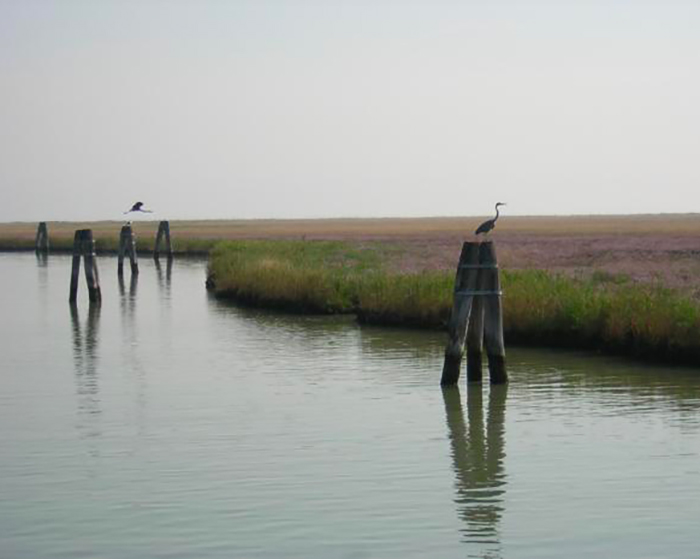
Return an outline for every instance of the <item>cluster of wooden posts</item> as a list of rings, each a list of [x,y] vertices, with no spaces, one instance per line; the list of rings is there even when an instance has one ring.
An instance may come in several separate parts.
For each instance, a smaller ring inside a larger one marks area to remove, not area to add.
[[[462,360],[466,344],[467,362],[467,382],[482,382],[482,353],[484,345],[488,358],[490,382],[494,384],[502,384],[508,381],[505,361],[500,280],[496,253],[492,240],[484,242],[464,242],[462,249],[455,279],[453,308],[448,326],[448,342],[446,348],[441,384],[447,386],[456,384],[459,379]]]
[[[466,345],[468,382],[482,382],[482,353],[485,345],[488,360],[490,383],[503,385],[508,379],[505,362],[500,281],[496,252],[492,241],[479,242],[465,242],[462,248],[455,279],[453,308],[448,326],[448,341],[441,380],[443,386],[455,385],[459,381],[461,365]],[[99,302],[101,295],[95,253],[95,245],[91,229],[76,230],[74,240],[72,270],[69,301],[76,302],[81,256],[84,264],[90,302]],[[122,276],[125,256],[129,257],[132,276],[139,273],[136,248],[136,239],[130,224],[121,228],[118,256],[118,276]],[[158,261],[163,241],[165,254],[172,259],[169,222],[161,221],[157,232],[153,257]],[[36,240],[36,252],[48,252],[48,234],[46,222],[42,222],[38,226]]]
[[[101,294],[98,269],[95,254],[95,243],[92,230],[88,229],[76,230],[74,237],[72,267],[69,300],[72,304],[76,302],[79,281],[80,263],[82,258],[85,271],[85,275],[90,303],[98,303],[101,299]],[[118,275],[122,277],[125,255],[129,257],[132,276],[139,273],[136,246],[136,238],[131,225],[125,225],[121,228],[118,255]],[[153,256],[157,261],[163,252],[171,260],[173,256],[169,223],[168,221],[161,221],[157,232]],[[37,231],[35,248],[37,253],[47,253],[49,249],[48,230],[46,222],[40,222]]]

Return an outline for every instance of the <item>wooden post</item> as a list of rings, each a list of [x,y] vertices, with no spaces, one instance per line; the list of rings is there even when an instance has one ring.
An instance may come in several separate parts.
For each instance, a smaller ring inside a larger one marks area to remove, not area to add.
[[[90,302],[97,302],[101,300],[101,291],[99,281],[99,276],[95,256],[95,244],[93,239],[92,230],[84,230],[83,243],[83,252],[85,271],[85,275],[87,283],[89,295]]]
[[[40,222],[38,226],[37,231],[35,242],[35,249],[37,253],[41,252],[48,253],[49,249],[48,231],[46,222]]]
[[[139,273],[137,257],[135,236],[130,225],[124,225],[121,230],[118,257],[118,275],[123,275],[123,265],[125,253],[129,255],[131,271],[132,275]]]
[[[482,378],[482,349],[485,342],[489,363],[490,380],[492,384],[502,384],[507,382],[503,335],[500,281],[495,249],[491,241],[479,243],[466,242],[463,246],[455,282],[454,303],[448,327],[449,340],[446,349],[441,384],[445,386],[456,384],[459,379],[461,362],[466,337],[467,351],[467,382],[480,382]]]
[[[82,230],[76,230],[74,237],[72,264],[72,269],[69,300],[72,303],[76,302],[80,267],[80,260],[82,253]]]
[[[482,356],[484,332],[484,312],[483,297],[477,295],[473,300],[467,333],[467,382],[481,382],[483,377],[482,368]],[[482,274],[480,271],[477,283],[477,290],[482,290]]]
[[[101,302],[101,291],[99,281],[99,276],[95,257],[94,242],[91,230],[87,229],[85,230],[76,230],[74,238],[72,268],[69,301],[73,304],[77,299],[78,282],[80,266],[80,258],[83,257],[85,270],[85,274],[89,295],[89,299],[91,303]]]
[[[445,350],[445,358],[441,381],[442,386],[454,385],[458,382],[468,323],[472,305],[473,297],[472,293],[475,289],[478,276],[478,270],[477,266],[479,254],[479,244],[472,242],[464,242],[455,279],[453,307],[448,325],[448,343]]]
[[[123,276],[123,266],[124,256],[126,251],[126,247],[125,230],[128,226],[123,226],[120,232],[119,244],[118,253],[118,266],[117,270],[118,272],[118,276]]]
[[[169,221],[161,221],[157,233],[154,251],[154,257],[156,260],[160,256],[161,248],[161,241],[165,238],[166,253],[169,258],[173,257],[172,256],[172,247],[171,243]]]
[[[508,381],[505,359],[505,348],[503,334],[503,327],[501,294],[499,274],[495,249],[492,241],[482,243],[480,254],[480,262],[483,267],[481,271],[483,291],[487,293],[484,296],[484,340],[489,363],[490,383],[495,384],[502,384]]]

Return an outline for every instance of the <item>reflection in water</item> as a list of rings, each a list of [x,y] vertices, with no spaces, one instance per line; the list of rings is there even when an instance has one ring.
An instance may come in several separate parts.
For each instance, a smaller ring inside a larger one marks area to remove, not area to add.
[[[465,424],[459,389],[455,387],[442,388],[456,479],[456,503],[460,516],[465,522],[466,526],[463,531],[465,542],[489,546],[485,554],[481,553],[477,557],[500,557],[499,523],[502,515],[506,480],[503,466],[505,454],[504,447],[504,428],[507,385],[491,386],[489,394],[487,423],[484,427],[482,400],[482,386],[478,384],[468,384],[467,409],[468,425]]]
[[[363,325],[361,329],[361,338],[363,352],[373,355],[392,358],[421,359],[431,359],[440,358],[444,353],[444,333],[440,331],[426,331],[396,328],[383,328]]]
[[[47,252],[38,251],[35,253],[38,270],[38,282],[40,289],[39,293],[41,298],[41,303],[45,306],[47,305],[48,297],[49,273],[49,257]]]
[[[37,262],[39,268],[46,268],[48,265],[49,258],[48,253],[39,251],[35,253]]]
[[[136,310],[138,282],[139,274],[132,274],[131,276],[128,293],[126,290],[123,277],[119,275],[119,284],[120,304],[125,344],[131,361],[133,361],[133,348],[135,347],[137,339],[137,323],[135,315]]]
[[[133,372],[136,388],[135,400],[136,408],[135,416],[139,434],[144,434],[144,411],[146,407],[146,400],[144,384],[144,372],[142,364],[138,357],[138,323],[136,315],[137,295],[139,274],[131,274],[128,293],[122,276],[118,275],[123,338],[123,347],[125,363],[125,371]]]
[[[84,330],[81,326],[77,303],[71,303],[70,309],[73,339],[73,349],[75,365],[75,375],[77,387],[79,424],[78,429],[87,437],[95,437],[100,435],[100,431],[94,419],[101,414],[97,368],[98,360],[98,329],[101,305],[97,304],[90,304],[87,319]]]
[[[158,284],[164,297],[169,300],[171,296],[171,291],[173,256],[169,255],[166,259],[165,273],[164,273],[158,256],[154,256],[154,261],[158,280]]]
[[[124,277],[120,274],[118,277],[119,290],[122,314],[134,316],[133,315],[135,308],[139,274],[131,274],[128,294],[126,293]]]
[[[665,366],[651,363],[642,363],[618,357],[595,355],[590,353],[559,350],[543,350],[519,348],[512,353],[511,365],[521,372],[517,381],[518,391],[524,390],[537,395],[537,401],[561,400],[562,394],[579,404],[595,398],[597,415],[620,416],[623,408],[625,413],[640,416],[652,414],[664,420],[670,420],[692,430],[700,429],[700,386],[697,368]]]

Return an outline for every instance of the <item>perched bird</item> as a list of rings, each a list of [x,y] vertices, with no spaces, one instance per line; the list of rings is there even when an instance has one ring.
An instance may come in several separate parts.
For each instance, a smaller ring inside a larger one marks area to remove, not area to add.
[[[153,213],[151,210],[147,210],[143,209],[143,202],[137,202],[127,211],[123,213],[126,214],[132,212]]]
[[[499,216],[499,206],[506,205],[505,203],[498,202],[495,206],[496,214],[494,218],[486,221],[481,224],[475,231],[475,235],[486,234],[490,232],[495,226],[497,220]]]

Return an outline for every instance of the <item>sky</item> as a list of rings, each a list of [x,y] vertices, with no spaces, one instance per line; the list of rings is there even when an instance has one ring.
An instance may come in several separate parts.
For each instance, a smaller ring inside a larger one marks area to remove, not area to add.
[[[284,218],[487,215],[497,201],[508,202],[505,213],[516,215],[700,212],[700,2],[687,0],[353,0],[0,0],[0,221],[123,219],[122,212],[139,200],[159,219]]]

